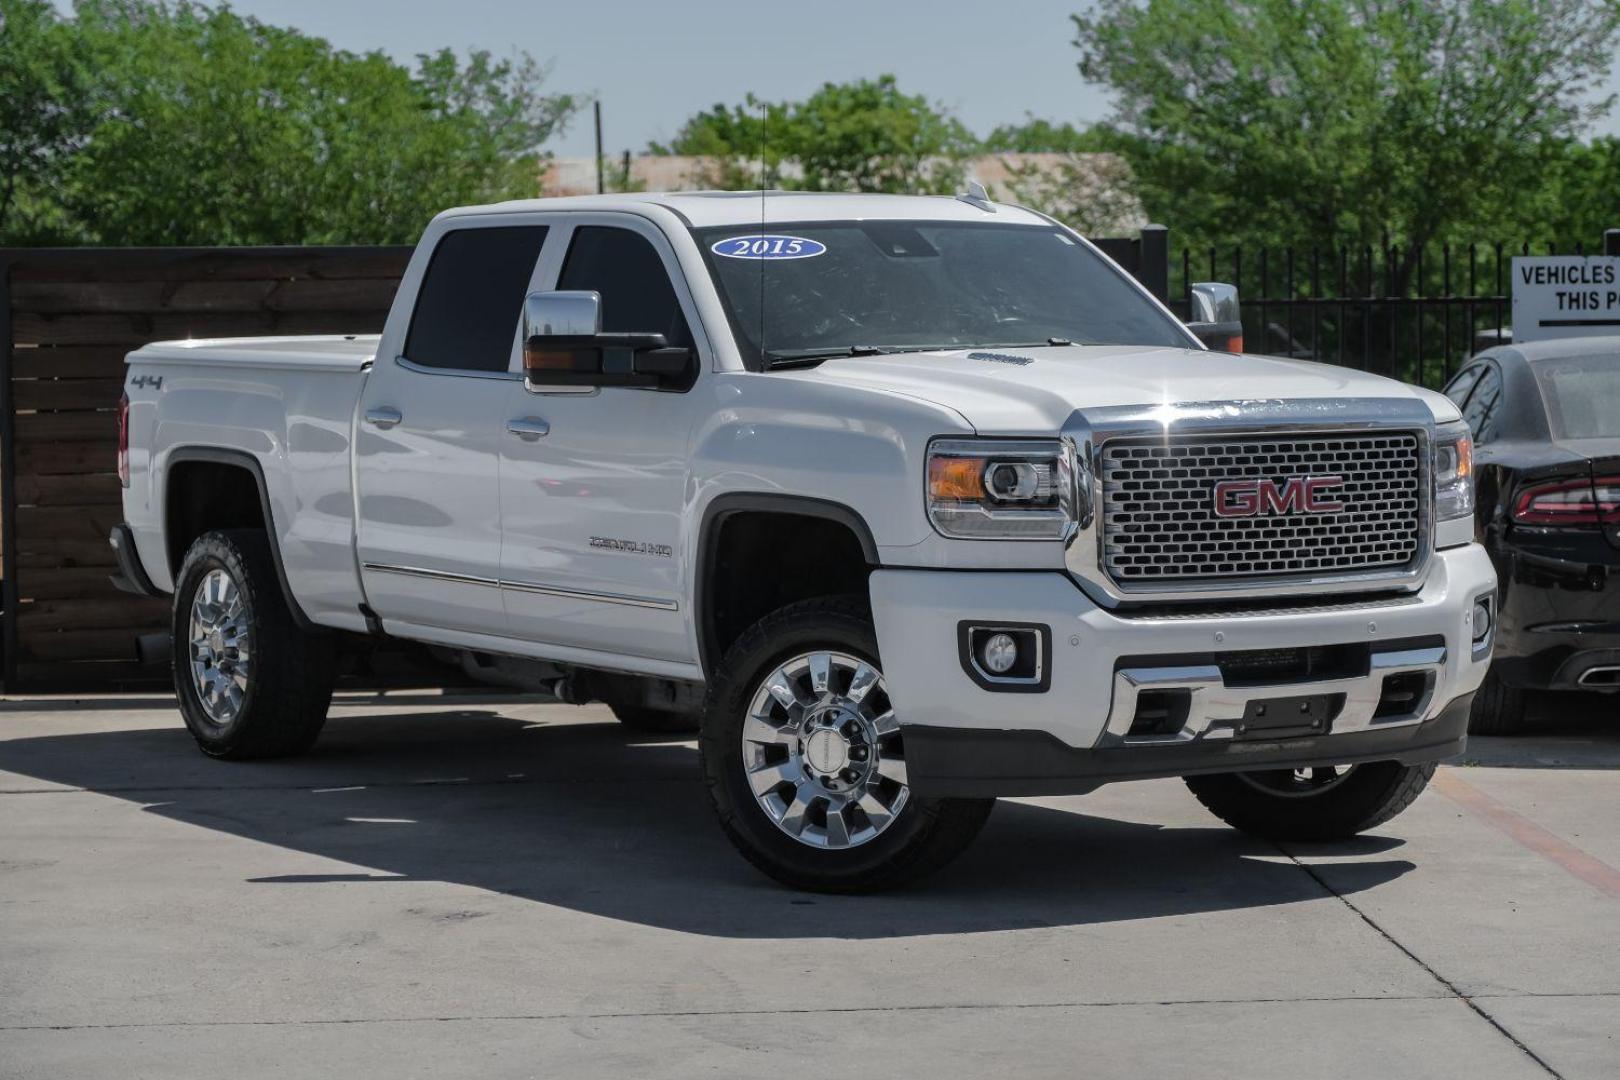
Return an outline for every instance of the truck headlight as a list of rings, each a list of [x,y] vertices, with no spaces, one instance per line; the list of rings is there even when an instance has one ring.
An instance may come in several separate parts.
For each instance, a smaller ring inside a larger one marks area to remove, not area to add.
[[[1060,440],[943,439],[930,444],[927,462],[927,507],[931,522],[940,533],[952,538],[1022,540],[1068,540],[1076,524],[1074,477],[1072,449]]]
[[[1472,440],[1467,426],[1460,422],[1440,426],[1436,434],[1433,465],[1436,519],[1442,521],[1470,517],[1474,511],[1474,479],[1472,465]]]

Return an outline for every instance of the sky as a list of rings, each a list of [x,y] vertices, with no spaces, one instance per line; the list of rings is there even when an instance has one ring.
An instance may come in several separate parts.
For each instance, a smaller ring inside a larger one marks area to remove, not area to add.
[[[749,91],[767,100],[802,99],[822,83],[894,73],[902,89],[946,105],[978,135],[1030,115],[1082,125],[1106,118],[1111,108],[1106,92],[1081,80],[1070,14],[1089,5],[1083,0],[704,0],[234,0],[231,7],[271,24],[291,26],[356,52],[380,49],[403,61],[439,48],[483,48],[502,56],[522,49],[552,67],[548,88],[599,97],[603,107],[605,148],[613,154],[670,138],[688,116],[718,103],[739,104]],[[587,111],[546,147],[559,156],[591,156],[593,135]],[[1620,134],[1620,109],[1596,129]],[[1610,89],[1620,90],[1620,71]]]
[[[233,9],[272,24],[295,27],[353,51],[382,50],[402,61],[441,47],[487,49],[500,56],[519,49],[552,66],[548,88],[599,96],[603,105],[605,145],[611,154],[672,136],[688,116],[718,103],[739,103],[749,91],[769,100],[802,99],[822,83],[894,73],[903,90],[947,104],[976,134],[1023,119],[1026,113],[1078,122],[1103,119],[1109,111],[1105,95],[1080,79],[1070,14],[1083,5],[1075,0],[1014,0],[1010,3],[935,0],[599,0],[232,0]],[[590,156],[594,148],[588,111],[547,148],[562,156]]]

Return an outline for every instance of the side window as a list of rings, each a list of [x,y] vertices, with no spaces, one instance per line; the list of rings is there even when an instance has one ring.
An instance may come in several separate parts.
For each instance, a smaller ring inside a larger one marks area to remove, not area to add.
[[[1469,392],[1478,380],[1481,374],[1485,369],[1485,365],[1473,365],[1458,373],[1444,389],[1445,395],[1461,409],[1464,405]]]
[[[440,369],[498,372],[507,370],[527,288],[547,232],[544,225],[462,229],[446,233],[436,246],[419,291],[404,349],[404,357],[415,364]]]
[[[1502,379],[1500,371],[1494,364],[1487,364],[1465,406],[1462,411],[1463,420],[1467,423],[1476,443],[1485,443],[1494,438],[1498,413],[1502,398]]]
[[[601,294],[603,331],[621,333],[663,333],[671,346],[691,346],[692,339],[672,283],[654,246],[637,232],[615,227],[586,226],[576,229],[557,286],[558,290],[593,290]]]

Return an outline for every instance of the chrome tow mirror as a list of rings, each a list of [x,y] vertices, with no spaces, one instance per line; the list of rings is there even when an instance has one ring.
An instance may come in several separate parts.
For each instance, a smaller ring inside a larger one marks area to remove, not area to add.
[[[530,293],[525,300],[523,336],[525,343],[536,337],[595,337],[601,333],[601,295],[594,291],[555,291]]]
[[[1231,284],[1207,282],[1193,283],[1190,290],[1190,317],[1186,325],[1211,350],[1237,353],[1243,351],[1243,332],[1238,288]]]
[[[623,386],[657,389],[686,389],[695,374],[695,358],[692,348],[670,346],[663,333],[605,333],[602,329],[602,298],[596,291],[555,291],[530,293],[524,303],[522,332],[524,377],[529,388]]]

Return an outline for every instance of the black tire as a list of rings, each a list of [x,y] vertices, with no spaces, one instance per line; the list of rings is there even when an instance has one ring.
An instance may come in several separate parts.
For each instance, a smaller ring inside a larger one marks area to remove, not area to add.
[[[174,644],[173,680],[183,719],[205,755],[240,760],[289,756],[303,753],[314,743],[326,719],[333,686],[335,665],[333,638],[326,634],[304,632],[294,622],[278,580],[267,536],[256,529],[212,531],[195,540],[185,557],[176,583],[171,627]],[[214,570],[224,570],[240,592],[249,639],[249,669],[239,707],[225,722],[216,721],[203,701],[192,672],[191,629],[192,604],[200,584]]]
[[[621,725],[630,730],[641,733],[658,734],[691,733],[700,729],[701,714],[659,710],[643,707],[609,703],[615,717]]]
[[[1473,699],[1468,729],[1470,734],[1494,736],[1517,734],[1525,729],[1526,695],[1524,689],[1505,685],[1493,669],[1488,671],[1482,684]]]
[[[995,800],[923,799],[910,795],[890,823],[869,841],[838,849],[810,847],[788,835],[764,811],[749,784],[743,762],[742,729],[750,703],[759,683],[779,665],[797,655],[823,649],[855,657],[880,670],[876,638],[867,604],[857,597],[831,597],[804,601],[781,608],[753,625],[726,652],[707,688],[700,745],[704,780],[722,827],[740,853],[765,874],[790,887],[818,892],[855,893],[893,888],[942,868],[970,844],[987,819]]]
[[[1187,777],[1184,782],[1209,812],[1241,831],[1271,840],[1322,841],[1345,839],[1387,822],[1406,808],[1421,793],[1436,769],[1436,763],[1408,766],[1392,761],[1359,765],[1331,786],[1317,793],[1286,795],[1269,790],[1263,783],[1286,783],[1280,778],[1288,773],[1220,774]]]

